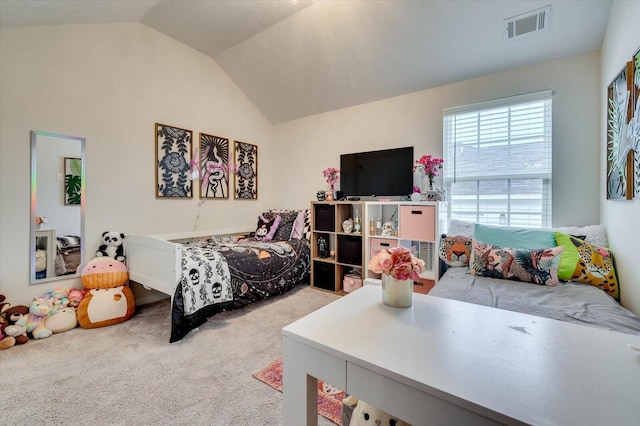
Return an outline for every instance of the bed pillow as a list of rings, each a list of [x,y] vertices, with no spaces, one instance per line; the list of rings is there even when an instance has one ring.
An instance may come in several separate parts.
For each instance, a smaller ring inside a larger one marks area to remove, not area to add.
[[[475,222],[463,221],[464,220],[451,219],[448,224],[447,233],[449,235],[458,235],[467,237],[472,238],[474,232]]]
[[[614,267],[613,256],[610,250],[604,247],[594,245],[569,235],[557,231],[555,234],[558,245],[563,246],[564,250],[561,259],[558,271],[559,278],[565,280],[592,285],[601,289],[615,299],[619,301],[619,287]]]
[[[521,249],[537,249],[555,247],[556,243],[554,232],[550,230],[539,229],[511,228],[476,224],[474,228],[473,239],[485,243],[502,247],[507,247]]]
[[[589,225],[581,227],[574,226],[570,227],[557,227],[552,230],[555,232],[559,232],[575,236],[584,236],[584,238],[579,238],[590,244],[603,247],[608,247],[609,245],[608,238],[605,225]]]
[[[261,214],[258,219],[258,222],[256,230],[255,235],[256,240],[267,241],[271,241],[279,225],[282,217],[278,215],[272,218],[266,218]]]
[[[525,282],[542,285],[554,286],[559,284],[557,269],[564,247],[524,249],[520,248],[506,248],[481,242],[474,239],[472,242],[473,258],[470,265],[470,273],[474,275]]]
[[[281,220],[275,233],[273,236],[272,240],[277,241],[286,241],[290,240],[293,230],[295,221],[298,215],[298,211],[293,211],[291,212],[279,213]]]
[[[448,236],[443,234],[440,241],[439,256],[448,266],[455,267],[464,267],[469,265],[470,256],[472,247],[472,238],[460,235]]]

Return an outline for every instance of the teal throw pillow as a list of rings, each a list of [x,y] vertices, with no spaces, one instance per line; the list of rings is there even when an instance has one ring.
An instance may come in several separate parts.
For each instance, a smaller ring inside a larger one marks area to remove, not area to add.
[[[487,244],[518,249],[538,249],[555,247],[557,246],[554,232],[550,230],[517,228],[512,228],[475,224],[473,239]]]

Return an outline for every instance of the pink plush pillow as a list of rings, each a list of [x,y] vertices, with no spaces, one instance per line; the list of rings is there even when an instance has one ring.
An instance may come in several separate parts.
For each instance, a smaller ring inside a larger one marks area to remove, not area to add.
[[[473,256],[470,265],[470,273],[474,275],[519,281],[543,285],[554,286],[560,284],[558,277],[558,265],[560,261],[560,255],[565,247],[559,247],[536,249],[524,249],[504,248],[494,245],[482,243],[474,239],[472,243]]]
[[[259,215],[258,222],[256,230],[255,235],[256,240],[267,241],[271,241],[278,228],[278,226],[282,220],[280,214],[270,219],[266,219],[263,215]]]

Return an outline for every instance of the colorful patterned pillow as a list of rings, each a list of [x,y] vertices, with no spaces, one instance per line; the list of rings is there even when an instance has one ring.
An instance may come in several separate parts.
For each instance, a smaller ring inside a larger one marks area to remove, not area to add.
[[[461,235],[449,236],[443,234],[441,238],[439,252],[439,257],[448,265],[454,267],[461,267],[469,265],[472,243],[472,239]]]
[[[503,248],[474,240],[472,241],[473,257],[470,266],[470,273],[474,275],[519,281],[542,285],[554,286],[559,284],[557,270],[559,259],[565,247],[559,247],[535,249],[523,249]]]
[[[262,215],[259,215],[258,221],[256,230],[255,235],[256,240],[267,241],[271,241],[279,225],[282,217],[278,215],[272,218],[266,218]]]
[[[619,287],[614,267],[613,256],[611,252],[606,248],[590,244],[582,240],[560,232],[556,232],[555,234],[558,245],[563,246],[564,250],[561,259],[558,271],[559,278],[565,280],[593,285],[601,289],[615,299],[619,300]]]

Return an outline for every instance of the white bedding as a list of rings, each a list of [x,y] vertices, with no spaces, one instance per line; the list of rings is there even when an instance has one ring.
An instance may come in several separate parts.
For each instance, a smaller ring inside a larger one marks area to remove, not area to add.
[[[569,282],[553,287],[471,275],[467,273],[468,269],[464,267],[450,267],[429,293],[431,295],[540,316],[574,323],[583,324],[626,333],[640,335],[640,318],[620,305],[603,291],[593,286]]]

